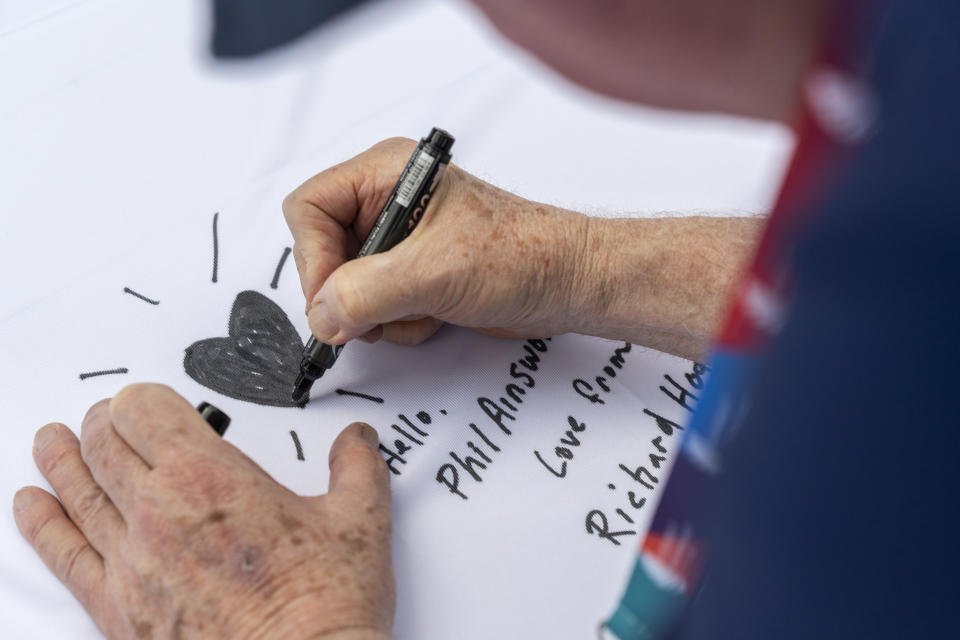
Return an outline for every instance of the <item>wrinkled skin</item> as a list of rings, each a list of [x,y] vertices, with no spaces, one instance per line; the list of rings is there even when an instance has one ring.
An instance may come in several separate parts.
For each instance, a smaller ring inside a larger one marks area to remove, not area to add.
[[[585,270],[579,254],[585,242],[589,217],[520,198],[482,181],[452,165],[448,167],[420,224],[406,240],[387,252],[348,262],[374,223],[416,143],[396,137],[379,143],[365,152],[310,179],[286,198],[282,207],[295,241],[293,252],[305,294],[311,331],[321,341],[336,344],[361,336],[371,342],[382,337],[397,343],[415,344],[430,336],[445,322],[470,327],[492,335],[516,337],[545,336],[577,330],[581,318],[572,313],[572,297]]]
[[[387,252],[349,261],[374,223],[416,143],[397,137],[379,143],[360,155],[311,177],[284,200],[283,211],[295,240],[293,251],[302,282],[311,332],[321,341],[338,345],[354,338],[416,344],[428,338],[445,322],[501,337],[539,338],[570,332],[628,341],[689,358],[701,356],[761,227],[759,219],[699,217],[695,216],[622,219],[593,218],[561,208],[531,201],[497,188],[450,164],[420,222],[408,238]]]
[[[55,575],[67,585],[108,638],[376,638],[389,636],[393,616],[394,588],[390,557],[389,474],[377,451],[375,430],[358,422],[341,432],[330,452],[330,492],[316,497],[300,497],[278,484],[244,454],[216,435],[187,401],[165,386],[140,384],[125,388],[115,398],[94,404],[83,421],[80,440],[63,424],[50,424],[37,431],[34,459],[60,500],[35,486],[21,489],[14,498],[17,526]]]

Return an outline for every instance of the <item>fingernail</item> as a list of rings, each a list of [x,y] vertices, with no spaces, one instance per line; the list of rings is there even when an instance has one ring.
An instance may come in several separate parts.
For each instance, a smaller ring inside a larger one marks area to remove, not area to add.
[[[360,424],[360,434],[362,438],[370,444],[375,447],[379,445],[379,439],[378,432],[372,427],[365,424]]]
[[[14,511],[17,513],[27,510],[34,501],[35,497],[32,491],[21,490],[14,495]]]
[[[323,341],[331,338],[338,332],[338,328],[336,324],[330,316],[327,305],[323,301],[315,304],[308,314],[308,321],[312,332],[318,340]]]
[[[57,433],[56,427],[52,426],[45,426],[38,431],[35,436],[34,446],[38,452],[41,451],[52,442]]]

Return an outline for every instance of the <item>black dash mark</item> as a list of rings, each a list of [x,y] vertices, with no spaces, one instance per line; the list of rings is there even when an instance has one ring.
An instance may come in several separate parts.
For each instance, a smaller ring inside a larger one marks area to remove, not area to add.
[[[345,396],[351,396],[360,398],[368,400],[380,404],[384,403],[384,399],[382,398],[357,392],[350,391],[338,388],[334,390],[338,395]]]
[[[184,371],[198,383],[225,396],[262,405],[285,407],[304,407],[305,403],[294,402],[291,396],[295,381],[299,373],[304,344],[284,311],[266,296],[255,291],[243,291],[237,295],[230,313],[227,336],[200,340],[187,347],[184,358]]]
[[[88,378],[93,377],[105,375],[120,374],[124,374],[128,373],[128,368],[116,368],[116,369],[96,371],[92,372],[84,373],[79,374],[79,379],[84,380]]]
[[[218,220],[219,212],[214,213],[212,229],[213,231],[213,257],[212,278],[212,282],[215,283],[218,281],[218,255],[219,251],[218,240]]]
[[[278,289],[278,284],[279,278],[286,260],[291,252],[291,247],[286,247],[283,252],[281,257],[278,263],[272,280],[269,286],[273,289]]]
[[[123,291],[126,293],[131,295],[150,304],[154,305],[158,305],[161,303],[157,300],[153,300],[127,287],[124,287]]]
[[[293,440],[294,444],[296,448],[297,455],[297,459],[303,461],[305,460],[301,443],[296,432],[293,429],[289,432]]]

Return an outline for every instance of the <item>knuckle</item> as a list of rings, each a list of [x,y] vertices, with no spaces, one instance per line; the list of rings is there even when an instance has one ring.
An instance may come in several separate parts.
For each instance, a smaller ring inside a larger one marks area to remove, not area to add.
[[[400,136],[395,136],[383,140],[375,144],[371,149],[380,152],[389,152],[391,155],[405,151],[410,151],[408,150],[417,144],[414,140]]]
[[[153,383],[136,383],[127,386],[120,390],[110,401],[110,415],[125,414],[133,414],[146,408],[159,397],[175,392],[169,386]]]
[[[110,403],[110,399],[105,399],[94,405],[87,413],[81,425],[80,437],[82,458],[86,459],[87,454],[99,449],[103,440],[104,427],[109,424]]]
[[[351,441],[344,444],[334,453],[331,461],[331,465],[345,465],[348,467],[374,468],[378,469],[383,465],[383,471],[387,471],[386,466],[376,448],[362,441]]]
[[[236,483],[232,482],[233,476],[215,463],[210,462],[205,464],[188,463],[171,465],[164,469],[165,480],[167,485],[176,488],[183,499],[189,502],[197,502],[201,504],[211,504],[229,501],[236,491]]]
[[[68,429],[63,423],[53,422],[45,425],[36,431],[34,435],[34,454],[42,470],[49,467],[50,461],[57,456],[62,449],[63,435]],[[38,449],[37,445],[42,433],[48,432],[42,437],[53,440],[43,449]]]
[[[367,310],[365,302],[359,294],[358,281],[355,268],[341,268],[330,278],[332,291],[336,299],[335,304],[330,307],[334,311],[339,310],[340,320],[345,324],[353,326],[364,323]]]
[[[97,402],[90,407],[86,413],[81,424],[81,432],[86,431],[88,427],[96,425],[103,416],[105,412],[109,412],[110,400],[108,397]]]
[[[81,436],[80,451],[81,459],[89,466],[96,462],[107,459],[105,451],[108,442],[102,429],[97,428],[95,429],[83,429]]]
[[[71,457],[76,456],[77,452],[75,448],[70,446],[66,446],[61,442],[48,446],[39,456],[38,465],[45,476],[50,477],[59,474],[62,468],[69,472],[70,461]]]
[[[35,518],[26,529],[26,537],[35,547],[39,541],[41,541],[46,538],[47,529],[54,523],[57,517],[63,517],[62,511],[58,510],[46,509],[39,516],[35,516]],[[34,512],[42,510],[33,508]]]
[[[70,506],[70,510],[72,514],[72,519],[82,528],[93,520],[100,513],[107,503],[108,498],[102,489],[99,486],[93,485],[81,491],[72,502]]]
[[[298,195],[297,191],[293,191],[283,198],[281,205],[281,210],[288,225],[292,230],[297,226],[298,220],[299,206],[301,201]]]
[[[163,509],[156,495],[148,491],[139,491],[132,494],[129,512],[124,514],[125,520],[129,529],[136,538],[152,546],[156,544],[156,540],[162,539],[171,521],[171,514]]]
[[[55,563],[55,571],[59,578],[65,583],[73,583],[78,581],[77,571],[79,570],[80,565],[79,561],[88,550],[88,546],[86,542],[80,542],[68,545],[58,553]]]
[[[305,269],[307,260],[302,246],[299,243],[295,242],[292,248],[292,252],[295,264],[301,277],[306,273]]]
[[[288,215],[291,208],[294,202],[294,192],[291,192],[284,197],[281,203],[281,208],[284,214]]]
[[[121,413],[128,413],[136,410],[142,404],[146,391],[143,384],[137,384],[127,385],[119,391],[112,399],[110,403],[110,409],[112,416]]]

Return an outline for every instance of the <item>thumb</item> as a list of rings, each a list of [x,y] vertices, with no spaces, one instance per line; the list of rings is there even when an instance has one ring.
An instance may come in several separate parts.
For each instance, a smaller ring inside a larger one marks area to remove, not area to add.
[[[422,314],[429,315],[433,306],[431,302],[432,293],[427,286],[410,286],[419,280],[413,276],[412,261],[401,244],[393,250],[344,263],[329,276],[312,301],[308,319],[311,331],[318,340],[330,344],[341,344],[366,333],[378,325]]]
[[[328,493],[348,492],[369,503],[379,505],[387,505],[390,501],[390,492],[389,471],[378,450],[379,439],[376,430],[367,424],[356,421],[343,430],[334,441],[329,454],[330,475]]]

